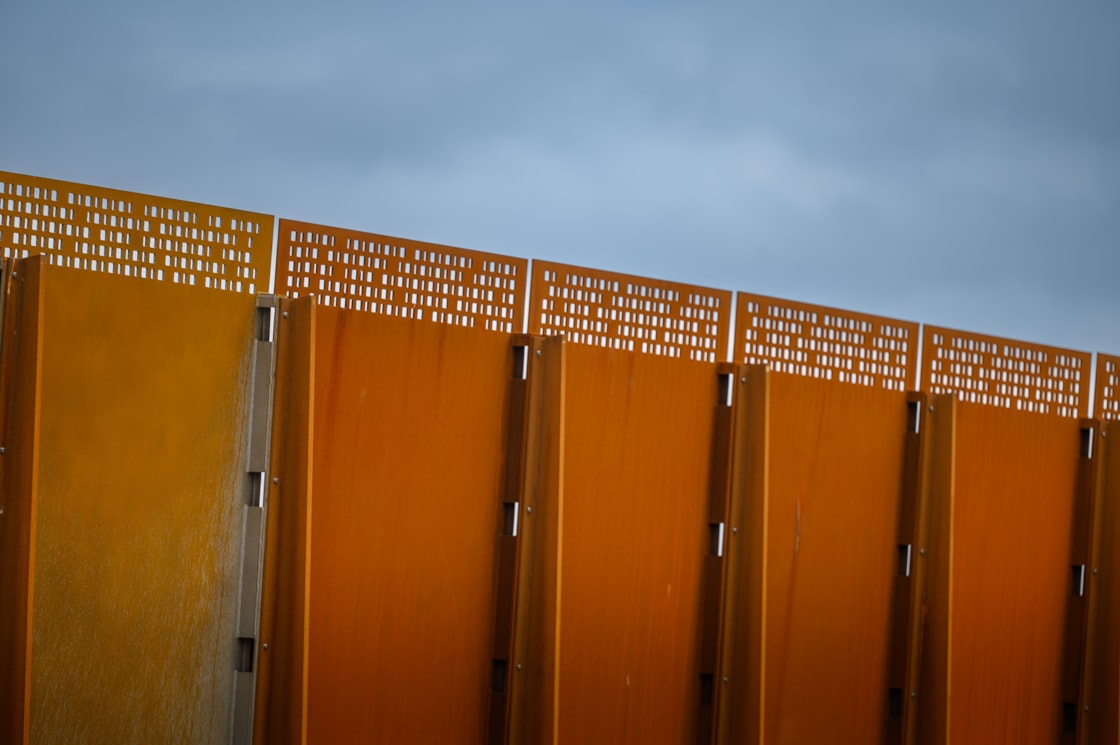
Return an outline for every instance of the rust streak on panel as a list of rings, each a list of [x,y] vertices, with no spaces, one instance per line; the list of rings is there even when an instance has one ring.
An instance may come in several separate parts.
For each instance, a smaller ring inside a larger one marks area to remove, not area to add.
[[[41,258],[6,263],[13,274],[4,302],[3,361],[0,394],[3,398],[4,413],[2,445],[6,451],[0,458],[2,473],[0,501],[3,511],[0,522],[0,662],[6,695],[0,697],[0,734],[5,742],[22,745],[30,740],[32,636],[36,523],[39,475],[39,437],[41,406],[43,326],[42,322],[43,290],[41,279]]]
[[[254,737],[256,745],[303,745],[307,740],[309,582],[313,432],[314,390],[315,302],[309,298],[281,301],[277,341],[277,368],[271,462],[274,471],[267,477],[280,480],[270,486],[269,522],[267,526],[258,654],[258,677]]]

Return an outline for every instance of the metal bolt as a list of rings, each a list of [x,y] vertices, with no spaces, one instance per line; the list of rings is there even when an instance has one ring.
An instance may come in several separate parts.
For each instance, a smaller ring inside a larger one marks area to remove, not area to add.
[[[924,548],[920,548],[919,550],[919,554],[923,556],[926,554],[924,553],[926,553]]]
[[[515,669],[519,671],[521,671],[523,668],[522,664],[519,663],[515,665]]]
[[[736,535],[738,531],[737,527],[733,527],[732,529],[732,533]]]
[[[916,699],[916,691],[911,691],[910,694],[911,699]]]
[[[1087,712],[1089,711],[1089,707],[1088,705],[1084,705],[1083,707],[1083,711]]]
[[[722,679],[723,684],[728,684],[729,682],[729,678],[725,676]]]
[[[931,403],[928,407],[928,411],[933,412],[934,410],[934,405],[932,404]]]
[[[0,507],[0,516],[3,516],[5,511],[3,507]]]
[[[261,646],[263,646],[263,650],[267,651],[269,649],[269,645],[266,643],[265,643]]]
[[[537,357],[541,357],[542,355],[542,350],[536,350],[535,354]]]
[[[6,450],[4,447],[0,447],[0,455],[1,455],[5,454]]]
[[[533,511],[531,506],[527,506],[526,509],[527,513],[532,513],[532,511]]]
[[[282,317],[284,318],[288,318],[289,316],[289,312],[285,311],[282,313]]]
[[[279,477],[275,477],[271,480],[274,484],[278,484],[280,480]]]
[[[747,378],[745,377],[741,377],[740,380],[741,383],[745,383],[747,382]]]
[[[18,272],[12,272],[12,278],[18,278]]]
[[[1092,571],[1093,574],[1096,575],[1099,573],[1099,568],[1095,567],[1094,567]]]
[[[1106,437],[1107,435],[1107,431],[1102,430],[1100,434],[1101,437]]]

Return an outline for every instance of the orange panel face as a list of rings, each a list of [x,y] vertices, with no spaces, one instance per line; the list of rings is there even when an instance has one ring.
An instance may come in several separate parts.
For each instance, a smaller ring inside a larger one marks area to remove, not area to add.
[[[573,343],[704,362],[724,361],[730,321],[731,295],[725,291],[539,261],[534,261],[529,327],[531,333],[546,335],[562,334]]]
[[[311,503],[308,736],[311,743],[478,743],[484,739],[487,721],[494,608],[494,573],[499,526],[505,418],[512,355],[507,335],[320,306],[314,331],[314,450]]]
[[[918,325],[914,323],[741,292],[737,295],[736,336],[733,358],[737,362],[769,364],[773,370],[818,379],[863,385],[886,390],[907,391],[915,385],[918,336]]]
[[[277,244],[277,292],[293,297],[315,295],[322,305],[508,333],[521,333],[523,326],[523,311],[528,264],[527,260],[386,236],[281,219]]]
[[[268,291],[274,219],[270,216],[250,212],[0,171],[0,246],[6,259],[43,254],[51,264],[119,275],[248,294]]]
[[[560,643],[560,742],[649,745],[694,742],[698,721],[702,568],[709,545],[707,487],[718,384],[715,366],[571,344],[567,349],[567,381]]]
[[[767,625],[765,692],[766,718],[764,742],[770,745],[817,743],[864,745],[881,742],[887,715],[887,681],[892,589],[899,564],[896,535],[904,465],[907,410],[905,394],[778,373],[770,376],[770,436]]]
[[[229,735],[245,481],[249,370],[256,315],[254,298],[43,265],[40,462],[33,571],[30,742],[210,743],[224,741]],[[9,453],[28,443],[7,443]]]
[[[922,391],[932,394],[954,393],[961,401],[1068,418],[1087,417],[1091,354],[943,328],[924,326],[922,340]]]
[[[952,527],[953,573],[950,728],[952,742],[972,743],[1011,742],[1027,745],[1057,742],[1062,724],[1062,665],[1067,607],[1071,592],[1071,535],[1080,448],[1079,421],[1019,412],[988,406],[962,404],[957,407],[955,496]]]

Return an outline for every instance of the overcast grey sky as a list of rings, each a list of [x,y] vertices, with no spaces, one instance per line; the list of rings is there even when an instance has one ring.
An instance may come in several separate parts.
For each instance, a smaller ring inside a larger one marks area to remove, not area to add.
[[[349,228],[771,295],[1092,351],[1120,352],[1120,1],[877,3],[567,2],[562,4],[413,2],[88,2],[0,0],[0,169],[230,206]]]

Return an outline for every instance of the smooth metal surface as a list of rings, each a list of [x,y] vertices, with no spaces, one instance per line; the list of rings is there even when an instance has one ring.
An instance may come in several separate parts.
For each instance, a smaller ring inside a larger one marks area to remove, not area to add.
[[[486,735],[491,667],[490,652],[495,609],[494,568],[497,560],[496,499],[501,489],[507,379],[511,363],[508,337],[497,333],[320,306],[315,327],[314,457],[311,499],[308,736],[310,742],[410,742],[479,743]]]
[[[703,362],[721,362],[726,360],[726,343],[730,326],[731,294],[726,291],[534,260],[528,329],[532,333],[545,335],[562,334],[572,343]]]
[[[50,264],[164,282],[249,294],[267,291],[272,253],[274,218],[262,214],[32,176],[0,171],[0,249],[4,258],[20,258],[42,254]]]
[[[276,338],[277,365],[270,460],[268,505],[262,591],[253,740],[256,745],[285,745],[307,743],[311,525],[315,392],[315,330],[318,309],[312,297],[295,300],[283,299],[280,304],[280,318]]]
[[[528,262],[523,259],[283,219],[280,223],[277,242],[276,291],[293,298],[314,294],[322,305],[458,326],[510,333],[522,333]]]
[[[1068,418],[1085,418],[1088,414],[1091,354],[933,326],[923,326],[921,391],[931,394],[955,393],[961,401]]]
[[[694,741],[699,714],[700,652],[703,565],[709,547],[708,498],[714,408],[719,386],[714,365],[573,343],[567,350],[567,391],[565,418],[563,552],[560,670],[560,741],[652,745]]]
[[[950,742],[1013,742],[1025,745],[1055,743],[1061,735],[1064,634],[1071,583],[1070,561],[1080,443],[1079,420],[962,403],[957,409],[955,487],[952,527],[952,609]]]
[[[27,267],[26,277],[42,272],[41,355],[35,372],[41,392],[40,425],[32,440],[8,444],[18,450],[38,448],[37,487],[19,496],[35,497],[30,667],[30,742],[223,743],[230,735],[235,641],[251,348],[255,313],[253,297],[48,266],[42,257]],[[24,301],[20,311],[28,318],[36,307]]]
[[[898,563],[896,536],[905,462],[906,394],[870,387],[838,384],[813,378],[776,373],[769,378],[770,404],[767,533],[767,594],[764,744],[796,745],[811,742],[859,745],[881,742],[888,717],[888,658],[891,636],[892,600]]]
[[[1120,574],[1120,444],[1120,426],[1114,420],[1100,421],[1100,432],[1107,435],[1098,442],[1095,459],[1094,511],[1091,570],[1089,574],[1090,592],[1089,620],[1085,658],[1086,662],[1082,684],[1083,710],[1078,745],[1115,745],[1120,739],[1120,619],[1120,585],[1116,581]]]
[[[849,311],[740,292],[736,301],[734,362],[767,363],[777,372],[897,391],[910,390],[916,383],[919,336],[919,324]]]
[[[15,745],[28,743],[31,719],[31,657],[35,582],[36,532],[39,491],[43,326],[43,286],[40,278],[41,260],[9,262],[8,268],[20,270],[9,281],[9,293],[4,297],[3,358],[0,399],[4,414],[3,429],[5,453],[0,459],[2,478],[0,532],[0,666],[5,695],[0,696],[0,740]]]
[[[514,672],[511,682],[511,705],[508,742],[512,745],[559,745],[559,733],[562,563],[563,559],[567,377],[566,346],[562,338],[532,339],[526,430],[525,468],[523,474],[524,518],[520,526],[518,583],[513,646]]]

